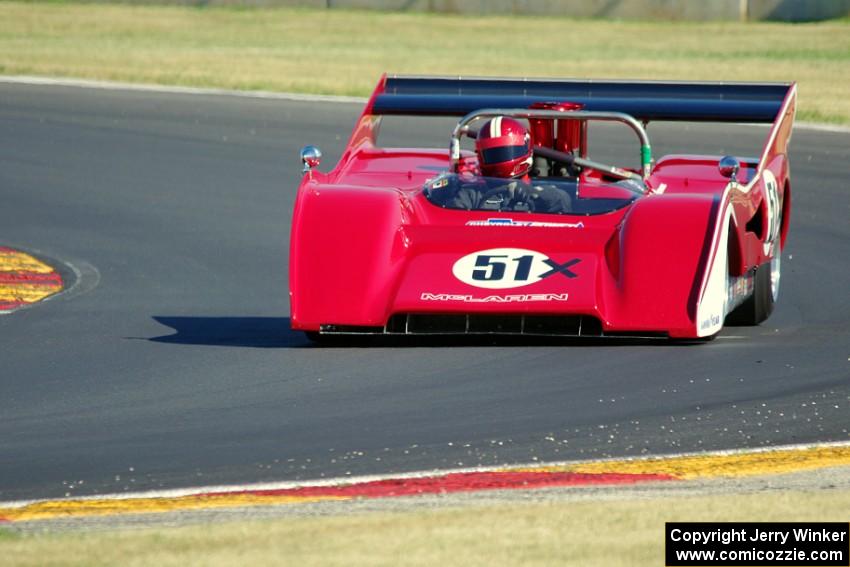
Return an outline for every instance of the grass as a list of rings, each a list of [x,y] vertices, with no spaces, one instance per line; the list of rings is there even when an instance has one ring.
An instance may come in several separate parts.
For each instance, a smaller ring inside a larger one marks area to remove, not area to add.
[[[381,73],[616,78],[749,81],[799,81],[801,119],[850,125],[850,20],[808,24],[756,23],[669,23],[580,21],[561,18],[491,17],[295,9],[157,6],[10,2],[0,2],[0,74],[28,74],[176,85],[355,95],[368,95]]]
[[[21,536],[17,533],[7,529],[0,528],[0,544],[4,541],[9,540],[19,539]]]
[[[497,565],[552,565],[663,566],[665,521],[847,521],[850,498],[848,491],[825,490],[808,492],[781,492],[741,495],[578,501],[421,510],[403,513],[377,512],[356,515],[285,519],[184,527],[100,532],[42,533],[0,537],[0,556],[5,566],[98,565],[214,566],[282,564],[304,566],[364,565],[369,566]]]

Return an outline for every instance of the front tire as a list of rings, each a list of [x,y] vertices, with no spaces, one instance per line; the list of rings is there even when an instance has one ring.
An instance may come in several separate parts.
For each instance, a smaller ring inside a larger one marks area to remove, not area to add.
[[[304,331],[306,338],[310,341],[314,343],[318,343],[320,344],[325,342],[327,337],[322,335],[317,331]]]
[[[304,331],[305,335],[313,345],[317,346],[332,347],[349,347],[364,346],[368,345],[373,338],[366,335],[351,335],[323,334],[318,331]]]

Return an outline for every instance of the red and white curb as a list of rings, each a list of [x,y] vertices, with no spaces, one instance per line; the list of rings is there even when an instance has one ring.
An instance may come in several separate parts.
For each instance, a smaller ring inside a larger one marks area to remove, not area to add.
[[[0,522],[19,522],[59,518],[169,512],[187,510],[294,504],[323,501],[383,498],[497,490],[527,490],[540,488],[631,485],[650,482],[671,482],[700,479],[788,473],[839,466],[850,466],[850,442],[788,446],[766,449],[695,453],[653,457],[539,464],[501,468],[481,468],[446,471],[430,471],[410,474],[331,479],[322,481],[271,483],[236,486],[209,486],[174,490],[102,495],[85,497],[0,503]]]

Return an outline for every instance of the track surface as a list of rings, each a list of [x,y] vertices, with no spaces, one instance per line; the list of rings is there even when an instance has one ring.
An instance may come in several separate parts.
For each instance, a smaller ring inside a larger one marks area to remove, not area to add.
[[[296,102],[0,84],[0,242],[70,264],[77,271],[74,289],[43,304],[0,317],[0,500],[241,482],[302,479],[453,467],[844,440],[850,438],[850,191],[850,134],[797,130],[791,144],[794,197],[791,237],[784,254],[781,300],[774,315],[760,328],[728,328],[712,343],[687,346],[662,343],[466,343],[319,349],[288,328],[287,251],[293,194],[299,178],[298,149],[309,142],[325,150],[324,169],[337,161],[360,105]],[[655,155],[672,152],[757,154],[767,131],[761,128],[652,125]],[[416,146],[422,132],[410,126],[389,133],[389,142]],[[418,121],[439,142],[446,130]]]

